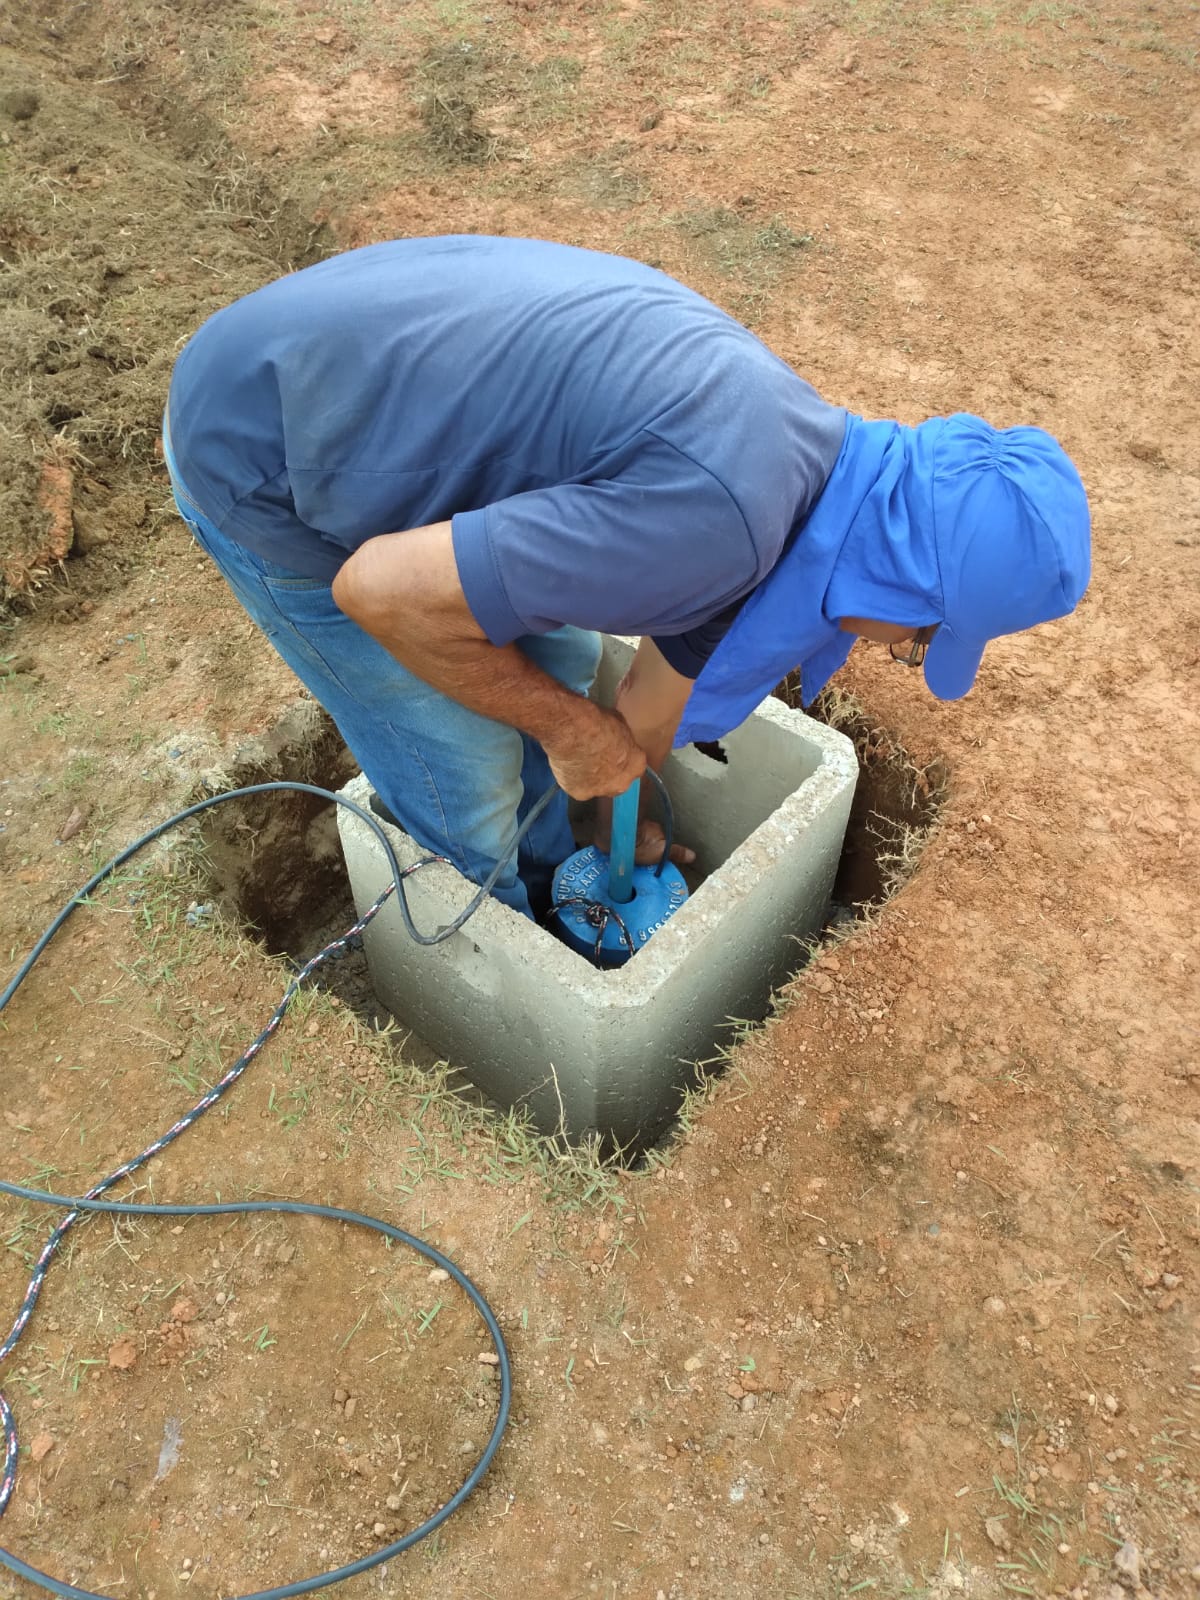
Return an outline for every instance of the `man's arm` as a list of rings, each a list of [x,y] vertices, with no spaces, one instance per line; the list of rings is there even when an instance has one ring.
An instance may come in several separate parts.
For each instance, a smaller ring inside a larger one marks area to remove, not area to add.
[[[536,666],[514,645],[494,647],[474,620],[459,581],[449,521],[369,539],[348,558],[333,581],[332,595],[338,607],[412,672],[465,707],[527,733],[543,746],[556,779],[567,792],[579,800],[622,793],[644,770],[647,755],[623,715],[602,708],[570,691]]]
[[[616,693],[616,707],[646,756],[647,764],[658,772],[672,749],[674,738],[694,681],[673,669],[650,638],[644,636]],[[635,857],[640,864],[654,864],[660,859],[663,845],[663,828],[654,818],[657,801],[648,784],[644,783],[639,803],[644,816],[639,823]],[[598,807],[596,842],[601,849],[608,850],[611,825],[611,803],[602,798]],[[684,866],[695,859],[695,852],[677,841],[672,848],[672,860]]]
[[[694,681],[682,675],[669,664],[651,639],[647,637],[641,640],[629,668],[617,689],[615,705],[646,755],[648,765],[659,771],[669,754]]]

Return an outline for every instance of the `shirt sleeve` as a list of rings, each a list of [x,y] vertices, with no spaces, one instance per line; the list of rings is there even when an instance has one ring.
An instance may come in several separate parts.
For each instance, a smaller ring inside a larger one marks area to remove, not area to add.
[[[504,645],[526,633],[540,634],[568,624],[601,631],[663,637],[685,635],[724,613],[757,585],[769,564],[760,554],[738,504],[718,478],[676,448],[652,435],[642,435],[612,476],[537,489],[452,518],[453,545],[460,581],[473,616],[493,644]]]

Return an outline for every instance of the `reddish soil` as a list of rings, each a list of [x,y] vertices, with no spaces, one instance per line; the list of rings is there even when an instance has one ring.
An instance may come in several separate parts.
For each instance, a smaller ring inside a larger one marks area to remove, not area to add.
[[[7,617],[0,639],[0,943],[9,970],[92,867],[195,792],[202,776],[315,770],[316,718],[170,516],[153,428],[173,348],[212,307],[315,252],[396,234],[471,229],[535,233],[651,258],[733,309],[835,401],[908,421],[955,408],[1052,428],[1077,457],[1095,509],[1095,581],[1076,617],[994,647],[967,702],[941,706],[879,651],[858,650],[841,680],[921,766],[943,761],[950,780],[938,830],[902,891],[798,979],[773,1023],[750,1035],[649,1170],[590,1179],[486,1111],[470,1109],[328,994],[311,994],[224,1104],[144,1175],[141,1199],[290,1196],[371,1211],[427,1237],[458,1259],[496,1306],[514,1355],[516,1419],[482,1488],[436,1537],[345,1591],[562,1600],[773,1600],[860,1594],[1194,1596],[1200,1579],[1198,937],[1200,540],[1196,13],[1193,5],[836,3],[810,7],[643,4],[212,4],[195,17],[154,0],[48,4],[0,19],[0,132],[16,198],[0,203]],[[0,1372],[26,1446],[0,1543],[72,1582],[122,1598],[242,1594],[365,1554],[446,1499],[488,1436],[497,1380],[466,1302],[418,1261],[327,1222],[90,1223],[72,1236],[22,1346]],[[283,976],[258,943],[200,907],[211,892],[182,842],[76,915],[5,1014],[0,1173],[78,1192],[170,1124],[264,1024]],[[15,1312],[49,1216],[5,1200],[0,1306]]]

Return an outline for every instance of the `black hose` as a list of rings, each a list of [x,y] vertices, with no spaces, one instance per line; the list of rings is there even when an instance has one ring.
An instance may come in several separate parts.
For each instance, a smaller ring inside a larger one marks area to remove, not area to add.
[[[431,1245],[394,1226],[361,1213],[317,1204],[282,1201],[252,1201],[202,1205],[139,1205],[62,1196],[0,1181],[0,1192],[25,1200],[82,1211],[131,1216],[195,1217],[266,1212],[322,1217],[371,1229],[413,1249],[438,1265],[465,1291],[485,1322],[498,1355],[501,1390],[497,1417],[486,1446],[468,1477],[454,1495],[435,1513],[405,1536],[358,1560],[314,1576],[249,1594],[242,1600],[291,1600],[367,1571],[399,1555],[438,1529],[474,1491],[493,1459],[508,1422],[511,1404],[511,1370],[508,1352],[493,1311],[478,1289],[453,1261]],[[110,1600],[94,1592],[63,1582],[26,1563],[6,1549],[0,1548],[0,1565],[65,1600]]]
[[[667,789],[660,775],[653,769],[647,766],[644,773],[652,782],[658,797],[662,814],[662,822],[664,833],[664,844],[660,859],[655,869],[655,876],[660,876],[669,860],[673,841],[673,809]]]
[[[182,1205],[144,1205],[99,1199],[98,1195],[130,1175],[190,1128],[236,1081],[274,1033],[307,975],[370,922],[394,892],[409,936],[425,947],[451,938],[479,908],[556,792],[553,784],[533,806],[489,876],[462,912],[434,934],[423,934],[413,922],[403,884],[414,872],[446,858],[431,855],[402,870],[386,833],[375,816],[341,795],[305,782],[277,781],[252,785],[208,797],[174,814],[113,857],[59,911],[0,995],[2,1013],[53,938],[78,906],[121,865],[162,834],[216,805],[257,794],[282,791],[308,793],[346,808],[367,824],[383,848],[393,881],[347,933],[324,948],[294,978],[265,1028],[216,1085],[164,1135],[78,1198],[0,1181],[0,1193],[33,1203],[59,1207],[67,1213],[43,1247],[11,1333],[0,1346],[0,1363],[12,1353],[30,1321],[57,1246],[80,1215],[98,1212],[127,1216],[197,1217],[265,1212],[322,1217],[368,1228],[411,1248],[438,1264],[463,1289],[483,1318],[499,1361],[500,1395],[497,1417],[485,1449],[461,1487],[437,1512],[405,1536],[355,1562],[310,1577],[247,1595],[242,1600],[290,1600],[365,1572],[408,1550],[443,1524],[477,1487],[495,1454],[510,1416],[512,1366],[496,1317],[476,1285],[447,1257],[411,1234],[366,1214],[304,1202],[259,1201]],[[0,1391],[0,1434],[5,1448],[0,1467],[0,1519],[5,1514],[15,1486],[19,1445],[13,1412]],[[109,1600],[105,1597],[54,1578],[0,1547],[0,1566],[65,1600]],[[664,847],[658,873],[669,859],[673,829],[670,800],[659,775],[647,768],[664,811]]]
[[[256,1201],[190,1205],[142,1205],[98,1199],[99,1193],[129,1175],[187,1130],[230,1088],[274,1032],[306,976],[372,919],[392,893],[396,894],[407,931],[420,945],[434,945],[450,937],[474,914],[516,852],[525,833],[549,803],[555,791],[552,786],[533,807],[502,858],[462,914],[432,935],[422,934],[411,921],[403,881],[419,869],[443,858],[431,856],[402,871],[385,832],[373,816],[345,797],[313,785],[281,781],[249,786],[209,797],[181,811],[144,834],[110,860],[62,908],[0,995],[2,1013],[53,937],[79,905],[117,868],[161,834],[215,805],[258,793],[295,791],[313,794],[351,810],[372,829],[383,848],[393,880],[349,933],[324,948],[294,979],[265,1029],[209,1093],[157,1141],[81,1197],[69,1197],[0,1181],[0,1193],[35,1203],[61,1207],[68,1213],[53,1231],[40,1256],[11,1333],[0,1346],[0,1362],[12,1353],[28,1324],[58,1244],[81,1213],[106,1212],[120,1215],[189,1217],[265,1212],[320,1216],[368,1228],[408,1246],[436,1263],[463,1289],[481,1315],[494,1344],[499,1363],[500,1399],[496,1421],[484,1450],[468,1478],[440,1510],[402,1538],[348,1565],[247,1596],[244,1600],[289,1600],[367,1571],[412,1547],[439,1527],[478,1486],[496,1451],[508,1421],[511,1403],[511,1369],[508,1353],[494,1313],[478,1289],[454,1262],[427,1243],[383,1221],[355,1212],[302,1202]],[[13,1412],[0,1391],[0,1435],[4,1448],[0,1469],[0,1518],[7,1509],[15,1484],[19,1445]],[[66,1583],[29,1565],[6,1549],[0,1548],[0,1565],[65,1600],[108,1600],[93,1592]]]

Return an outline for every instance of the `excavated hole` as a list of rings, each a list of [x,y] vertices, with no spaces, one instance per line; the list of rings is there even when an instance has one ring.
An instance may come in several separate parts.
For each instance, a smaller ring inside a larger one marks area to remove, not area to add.
[[[858,760],[859,776],[832,896],[831,927],[864,918],[890,898],[911,876],[936,826],[948,787],[948,770],[940,758],[919,767],[893,733],[881,727],[861,703],[835,689],[826,689],[808,710],[808,714],[845,734],[853,742]],[[775,692],[789,706],[800,707],[798,683],[790,677]]]
[[[286,956],[298,968],[355,922],[356,912],[339,845],[335,806],[307,794],[271,793],[213,809],[204,819],[204,838],[214,894],[227,914],[255,933],[270,954]],[[810,712],[850,736],[858,754],[860,773],[825,934],[834,938],[883,903],[909,877],[936,822],[947,780],[940,762],[918,769],[898,742],[857,703],[827,692]],[[329,717],[313,702],[300,702],[270,735],[242,752],[232,775],[238,786],[286,778],[339,790],[356,768]],[[313,978],[376,1028],[392,1020],[373,994],[360,938],[345,953],[326,961]],[[410,1033],[407,1051],[413,1059],[434,1058]],[[780,685],[779,696],[792,703],[794,685]],[[726,760],[724,749],[708,748],[715,760]]]

